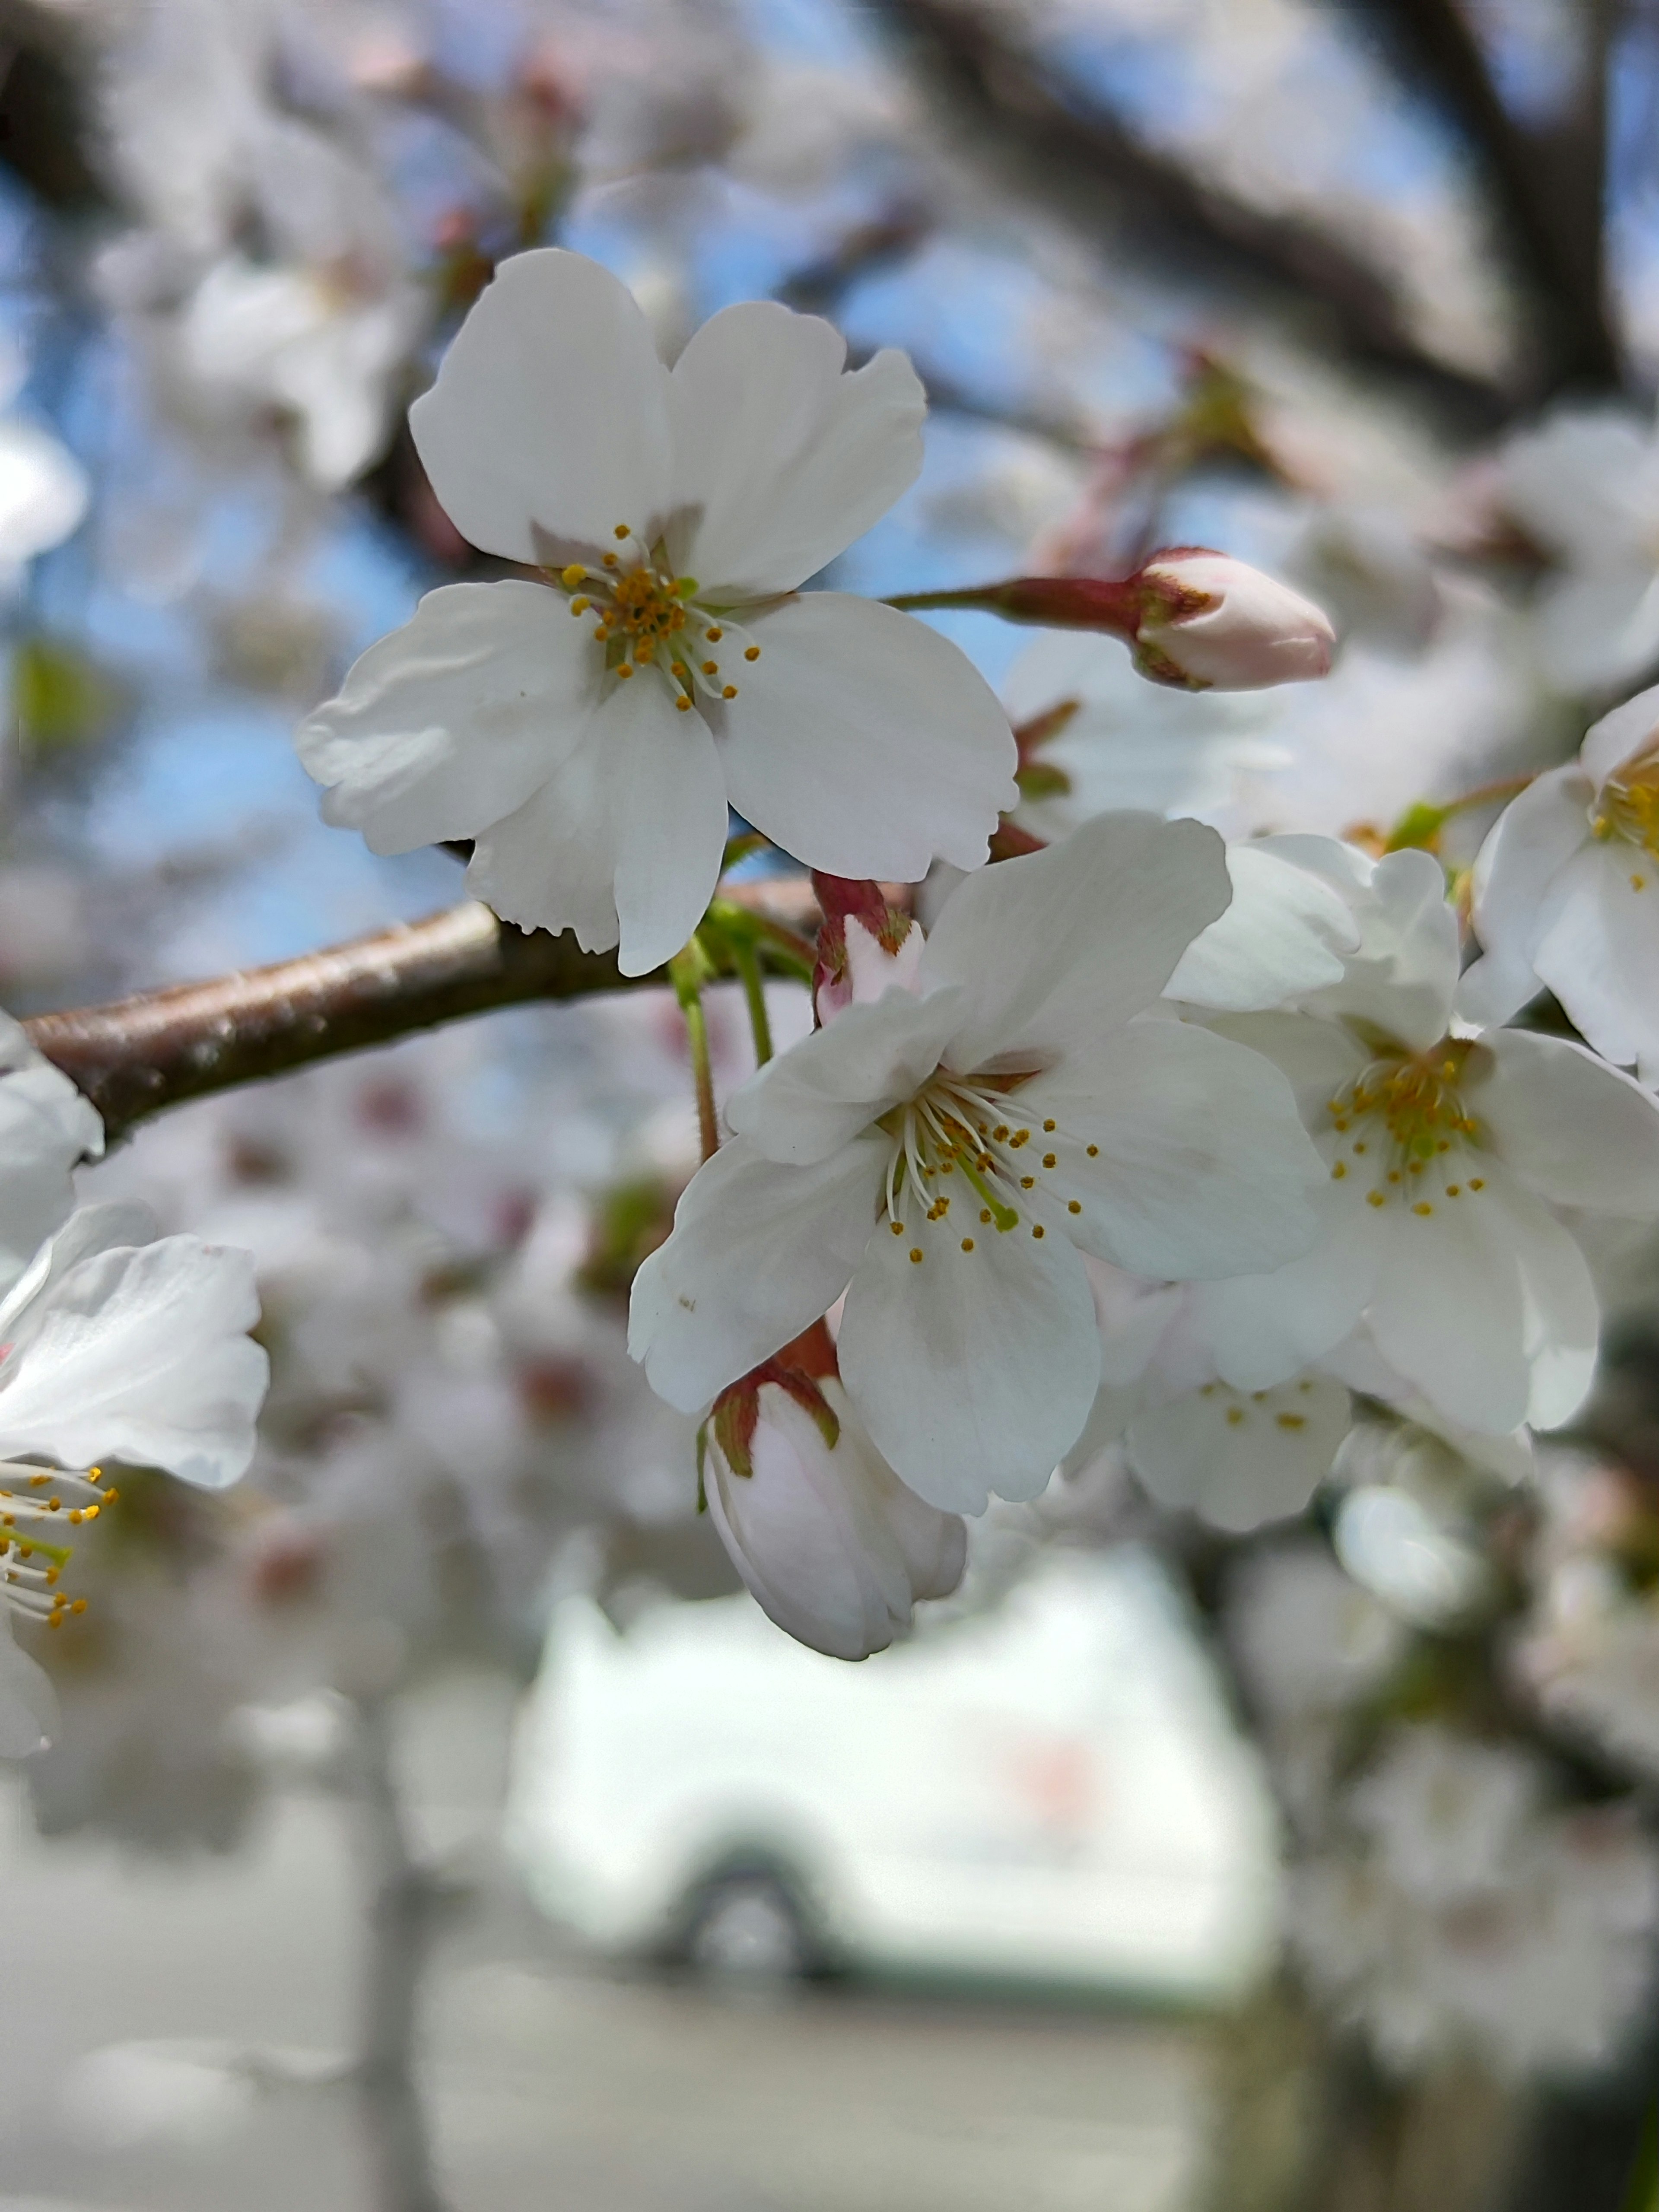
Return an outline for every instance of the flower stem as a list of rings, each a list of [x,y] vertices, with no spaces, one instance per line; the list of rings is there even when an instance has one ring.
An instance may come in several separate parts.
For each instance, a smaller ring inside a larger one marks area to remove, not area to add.
[[[732,945],[732,959],[743,988],[753,1037],[757,1066],[763,1066],[773,1057],[774,1047],[759,964],[752,941],[740,938]]]
[[[668,964],[668,971],[685,1024],[694,1074],[702,1156],[706,1163],[718,1149],[720,1141],[706,1014],[702,994],[702,981],[713,972],[710,962],[696,936]]]
[[[1447,822],[1462,813],[1514,798],[1528,788],[1542,771],[1533,770],[1492,781],[1445,803],[1419,802],[1406,810],[1387,837],[1384,848],[1388,852],[1414,848],[1436,850],[1438,836]]]
[[[889,597],[884,603],[901,611],[957,609],[986,611],[1016,623],[1105,631],[1133,639],[1145,611],[1143,590],[1132,580],[1086,577],[1018,577],[981,586],[898,594]]]

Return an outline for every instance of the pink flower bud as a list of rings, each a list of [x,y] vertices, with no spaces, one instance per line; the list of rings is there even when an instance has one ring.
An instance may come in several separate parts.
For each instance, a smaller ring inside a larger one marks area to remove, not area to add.
[[[1134,635],[1136,665],[1150,679],[1185,689],[1249,690],[1325,677],[1330,671],[1335,635],[1328,618],[1314,604],[1262,572],[1230,556],[1201,549],[1176,548],[1157,554],[1128,581],[1139,600]]]
[[[823,916],[817,939],[817,956],[813,981],[813,1002],[818,1026],[825,1026],[849,1005],[878,1000],[889,988],[912,988],[923,945],[922,933],[908,914],[889,904],[879,884],[813,872],[812,881]]]
[[[960,1581],[965,1559],[965,1527],[960,1517],[930,1507],[905,1487],[874,1449],[835,1374],[812,1377],[771,1361],[721,1395],[705,1431],[703,1482],[710,1519],[748,1589],[769,1617],[796,1640],[832,1656],[858,1660],[884,1648],[910,1628],[915,1600],[947,1595]]]

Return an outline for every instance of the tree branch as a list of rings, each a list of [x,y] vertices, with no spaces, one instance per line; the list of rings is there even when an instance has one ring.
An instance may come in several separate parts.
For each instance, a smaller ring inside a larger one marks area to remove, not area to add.
[[[1615,0],[1580,0],[1576,14],[1585,45],[1574,99],[1548,125],[1527,129],[1513,117],[1499,97],[1482,50],[1457,0],[1385,0],[1369,15],[1368,25],[1414,90],[1427,86],[1475,154],[1488,179],[1525,276],[1537,295],[1540,342],[1547,357],[1544,389],[1573,384],[1617,388],[1623,379],[1621,352],[1605,292],[1604,197],[1607,138],[1607,74]]]
[[[663,974],[624,977],[613,953],[585,954],[571,935],[520,932],[479,903],[468,902],[431,917],[267,967],[142,994],[109,1005],[37,1016],[24,1025],[38,1049],[71,1079],[100,1111],[112,1139],[168,1107],[501,1006],[568,1000],[665,981]],[[798,933],[816,926],[817,909],[805,880],[723,888],[720,898],[749,909],[760,925],[756,951],[769,972],[796,974],[803,954],[810,971],[812,946]]]
[[[960,0],[874,0],[875,11],[890,25],[936,94],[941,113],[977,161],[994,166],[1000,185],[1051,208],[1073,226],[1097,238],[1111,230],[1114,210],[1103,186],[1132,213],[1144,237],[1154,235],[1190,266],[1196,255],[1207,258],[1212,277],[1249,278],[1325,315],[1340,345],[1356,356],[1404,370],[1476,428],[1488,427],[1509,413],[1507,398],[1491,383],[1437,359],[1413,335],[1386,276],[1328,234],[1297,217],[1255,210],[1137,138],[1112,115],[1053,82],[1039,61],[1000,35],[990,12]]]

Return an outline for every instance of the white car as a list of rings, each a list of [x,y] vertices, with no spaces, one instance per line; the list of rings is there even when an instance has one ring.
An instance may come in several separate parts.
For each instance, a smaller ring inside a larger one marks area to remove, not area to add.
[[[1265,1788],[1162,1578],[1148,1558],[1124,1552],[1051,1553],[994,1609],[962,1613],[858,1666],[820,1656],[786,1639],[746,1597],[655,1606],[622,1634],[585,1598],[560,1604],[517,1748],[508,1833],[534,1893],[548,1911],[608,1951],[787,1971],[832,1967],[1135,1988],[1189,1999],[1225,1999],[1261,1970],[1270,1951],[1275,1911],[1275,1828]]]

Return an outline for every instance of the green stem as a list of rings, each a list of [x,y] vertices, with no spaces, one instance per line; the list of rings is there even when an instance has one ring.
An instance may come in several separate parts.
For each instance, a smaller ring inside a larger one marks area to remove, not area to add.
[[[734,941],[732,946],[732,959],[743,988],[753,1037],[757,1066],[765,1065],[773,1055],[774,1048],[760,968],[752,941],[744,937]]]
[[[668,964],[669,975],[684,1019],[694,1074],[702,1156],[706,1163],[719,1148],[718,1123],[706,1015],[702,995],[702,982],[711,971],[707,956],[695,937]]]
[[[1478,787],[1448,804],[1443,811],[1447,817],[1487,805],[1512,799],[1528,788],[1543,771],[1532,770],[1502,778]]]
[[[1420,848],[1431,850],[1444,824],[1459,814],[1512,799],[1528,788],[1541,771],[1534,770],[1494,781],[1443,804],[1420,801],[1407,809],[1389,836],[1385,849],[1390,852]]]
[[[897,611],[912,611],[957,608],[996,611],[995,606],[989,605],[983,587],[894,594],[888,597],[884,603]]]

